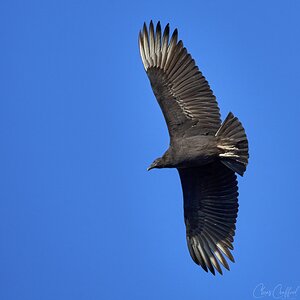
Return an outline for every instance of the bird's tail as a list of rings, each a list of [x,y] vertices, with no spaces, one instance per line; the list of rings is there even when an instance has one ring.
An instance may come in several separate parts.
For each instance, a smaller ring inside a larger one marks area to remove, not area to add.
[[[246,136],[245,131],[240,121],[230,112],[217,132],[216,135],[218,138],[218,147],[220,151],[219,155],[221,162],[232,170],[242,176],[246,170],[247,165],[249,156],[248,151],[248,141]]]

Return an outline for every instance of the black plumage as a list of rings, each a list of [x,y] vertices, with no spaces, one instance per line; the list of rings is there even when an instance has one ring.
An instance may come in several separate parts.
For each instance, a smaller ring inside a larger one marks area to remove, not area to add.
[[[145,23],[139,35],[139,48],[144,67],[149,78],[154,93],[165,117],[170,137],[170,146],[163,156],[155,160],[148,169],[157,168],[177,168],[180,176],[184,199],[184,218],[186,226],[186,236],[189,251],[193,260],[205,270],[215,274],[215,270],[222,274],[220,263],[227,269],[229,269],[225,256],[234,262],[232,254],[235,226],[238,210],[238,190],[235,172],[241,175],[245,172],[248,161],[248,141],[243,127],[239,120],[230,112],[222,124],[218,105],[215,97],[207,81],[199,70],[191,56],[183,45],[182,41],[178,41],[178,33],[176,28],[170,38],[169,24],[166,26],[162,35],[160,23],[158,21],[155,31],[152,20],[148,29]]]

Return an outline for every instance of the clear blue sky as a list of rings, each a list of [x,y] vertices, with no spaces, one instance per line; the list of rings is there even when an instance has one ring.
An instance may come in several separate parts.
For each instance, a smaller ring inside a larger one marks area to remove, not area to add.
[[[252,290],[261,282],[271,289],[278,284],[295,287],[300,284],[299,191],[300,39],[300,2],[295,0],[276,1],[68,1],[0,1],[0,141],[0,299],[5,300],[196,299],[253,299]],[[240,204],[234,251],[236,262],[222,277],[208,274],[192,262],[186,246],[181,187],[176,170],[160,170],[146,171],[147,166],[165,151],[168,144],[168,134],[162,115],[153,95],[139,56],[137,34],[143,23],[152,19],[178,28],[180,36],[208,80],[218,99],[223,118],[232,110],[244,124],[250,142],[250,163],[244,178],[239,178]]]

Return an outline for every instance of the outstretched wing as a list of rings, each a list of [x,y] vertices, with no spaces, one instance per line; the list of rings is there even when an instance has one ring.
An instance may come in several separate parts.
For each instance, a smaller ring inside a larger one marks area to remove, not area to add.
[[[187,242],[190,254],[194,261],[206,271],[210,270],[215,275],[215,269],[222,274],[222,271],[219,262],[229,271],[229,265],[224,257],[224,253],[231,261],[235,262],[229,249],[233,250],[232,244],[234,239],[235,231],[235,226],[238,210],[238,190],[236,177],[235,173],[221,163],[217,162],[200,168],[196,168],[178,169],[180,176],[182,185],[184,200],[184,216],[186,227],[186,234]]]
[[[187,134],[188,129],[195,126],[195,125],[206,133],[215,134],[221,124],[220,115],[216,99],[205,78],[199,70],[191,56],[183,45],[182,41],[177,42],[178,34],[176,28],[169,41],[169,25],[166,26],[162,37],[160,23],[157,24],[155,32],[152,20],[149,27],[149,34],[145,23],[139,35],[139,42],[140,52],[145,69],[150,80],[151,86],[164,115],[171,138]]]

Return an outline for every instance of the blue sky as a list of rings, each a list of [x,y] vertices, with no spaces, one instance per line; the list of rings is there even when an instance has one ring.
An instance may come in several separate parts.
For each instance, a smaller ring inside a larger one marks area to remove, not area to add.
[[[295,0],[281,1],[0,1],[0,135],[1,139],[0,158],[0,300],[153,299],[253,299],[253,289],[261,282],[271,291],[278,284],[295,288],[300,285],[299,238],[299,187],[300,41],[300,2]],[[230,110],[243,122],[250,142],[250,163],[244,178],[239,178],[240,204],[234,251],[236,262],[223,276],[211,276],[193,263],[186,247],[181,186],[176,170],[146,171],[147,166],[168,147],[168,133],[160,110],[153,95],[139,56],[137,34],[143,23],[152,19],[178,28],[180,36],[209,82],[218,100],[223,120]]]

